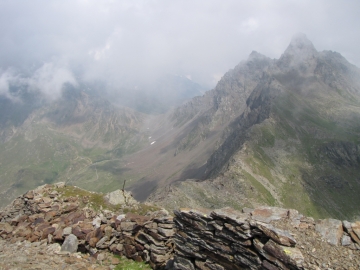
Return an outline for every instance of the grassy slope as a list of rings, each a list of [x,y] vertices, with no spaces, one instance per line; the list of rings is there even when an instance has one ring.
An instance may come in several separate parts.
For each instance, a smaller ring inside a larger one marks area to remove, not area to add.
[[[46,125],[42,123],[33,123],[31,127],[24,132],[21,132],[6,143],[0,145],[0,180],[3,191],[0,198],[0,205],[5,205],[11,201],[16,196],[45,183],[51,183],[62,181],[96,191],[107,192],[122,187],[125,177],[121,178],[119,176],[124,170],[121,158],[124,154],[130,153],[136,150],[141,143],[141,140],[129,143],[134,136],[130,133],[118,138],[118,142],[114,150],[110,151],[105,148],[96,147],[86,148],[76,139],[63,133],[50,128]]]
[[[253,127],[247,155],[242,152],[234,159],[239,158],[245,160],[246,166],[238,166],[234,165],[230,168],[230,172],[235,173],[241,172],[242,176],[256,189],[260,196],[254,200],[271,204],[278,204],[299,210],[305,214],[316,217],[323,217],[330,216],[340,218],[353,218],[360,214],[356,207],[360,202],[359,192],[360,188],[358,167],[336,166],[325,156],[320,156],[319,152],[322,146],[330,142],[349,142],[359,145],[360,117],[360,103],[355,99],[344,98],[339,89],[335,92],[327,92],[326,96],[314,92],[308,97],[292,92],[287,93],[276,101],[273,107],[273,115],[270,119],[257,126]],[[321,179],[329,176],[338,176],[333,183]],[[268,191],[275,187],[278,198],[276,199]],[[321,99],[322,105],[318,103]],[[268,181],[263,181],[264,177]],[[268,185],[269,181],[272,187]]]

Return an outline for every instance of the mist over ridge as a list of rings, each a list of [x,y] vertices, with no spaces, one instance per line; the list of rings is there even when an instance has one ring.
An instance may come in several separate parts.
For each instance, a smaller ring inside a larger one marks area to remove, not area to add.
[[[168,3],[160,1],[112,2],[77,1],[73,3],[38,2],[22,5],[30,11],[24,15],[17,5],[3,2],[1,11],[10,24],[4,24],[0,54],[0,180],[2,190],[0,204],[5,204],[20,193],[41,184],[60,181],[98,191],[107,192],[121,187],[126,179],[127,187],[137,200],[153,202],[170,209],[186,206],[214,208],[231,205],[235,208],[254,207],[260,204],[291,207],[315,217],[354,217],[358,215],[359,166],[360,78],[355,43],[347,41],[353,36],[357,17],[350,26],[348,20],[333,23],[343,15],[336,0],[331,7],[321,1],[314,4],[295,1],[286,5],[280,2],[274,6],[262,1],[249,3],[227,0],[221,5],[213,1],[202,4],[179,1]],[[354,18],[357,2],[345,7],[348,18]],[[40,14],[40,3],[42,9],[49,12]],[[333,34],[340,29],[341,35]]]
[[[9,97],[9,83],[21,84],[27,83],[43,92],[51,99],[57,98],[64,83],[76,84],[83,83],[102,82],[108,92],[125,96],[137,87],[156,95],[152,85],[166,74],[184,76],[199,84],[204,90],[212,89],[227,70],[237,64],[240,59],[246,59],[251,51],[255,50],[272,58],[279,58],[293,34],[299,32],[305,32],[319,50],[330,48],[339,52],[353,63],[359,65],[360,61],[357,51],[357,32],[359,21],[356,11],[360,6],[355,0],[345,4],[338,1],[319,1],[315,3],[294,1],[290,4],[277,1],[270,3],[263,1],[243,1],[225,0],[221,4],[216,1],[206,1],[206,3],[195,3],[188,1],[123,1],[119,3],[115,1],[64,1],[60,2],[39,0],[34,2],[18,1],[14,2],[2,1],[0,15],[2,27],[0,31],[0,93]]]

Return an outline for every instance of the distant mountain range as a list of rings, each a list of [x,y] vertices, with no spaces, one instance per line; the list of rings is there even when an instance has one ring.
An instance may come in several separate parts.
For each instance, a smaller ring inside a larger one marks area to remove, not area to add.
[[[318,217],[354,218],[359,216],[360,168],[360,70],[351,64],[338,53],[329,51],[318,52],[305,35],[296,35],[280,59],[271,59],[253,51],[247,60],[241,62],[233,69],[226,73],[213,90],[205,92],[200,86],[184,77],[167,76],[150,86],[147,95],[140,94],[142,89],[121,96],[105,95],[88,85],[66,86],[60,99],[50,103],[42,100],[39,94],[29,94],[23,89],[14,90],[23,102],[15,102],[4,97],[0,97],[0,169],[1,201],[3,205],[21,193],[40,184],[62,181],[89,189],[103,192],[121,188],[125,180],[127,189],[131,190],[137,199],[148,200],[169,208],[202,206],[208,208],[231,206],[238,209],[265,204],[297,209],[307,215]],[[119,107],[113,103],[129,106]]]

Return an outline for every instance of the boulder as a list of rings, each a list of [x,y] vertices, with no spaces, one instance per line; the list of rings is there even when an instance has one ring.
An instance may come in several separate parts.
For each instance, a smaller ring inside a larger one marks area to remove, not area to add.
[[[77,252],[78,246],[78,240],[76,236],[72,234],[69,234],[65,239],[61,247],[61,251],[64,252],[68,252],[73,253]]]
[[[275,227],[269,224],[262,223],[258,222],[257,221],[254,225],[259,229],[267,236],[279,244],[286,246],[295,246],[296,242],[296,240],[291,236],[289,232],[275,228]]]
[[[109,193],[104,196],[104,197],[110,204],[115,205],[120,205],[133,206],[139,203],[133,198],[131,193],[126,191],[120,190],[116,190],[114,191]]]
[[[325,220],[321,220],[316,223],[315,230],[320,233],[323,238],[329,243],[333,245],[339,245],[341,239],[343,234],[343,228],[342,223],[340,220],[332,219],[323,219]]]

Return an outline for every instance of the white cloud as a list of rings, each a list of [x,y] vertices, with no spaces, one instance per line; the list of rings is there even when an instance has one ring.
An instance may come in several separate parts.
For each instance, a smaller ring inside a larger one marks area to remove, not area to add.
[[[61,96],[61,92],[63,87],[66,82],[75,86],[77,85],[76,80],[72,73],[67,69],[65,67],[59,66],[51,62],[49,63],[44,63],[40,68],[35,71],[33,76],[28,79],[28,83],[31,88],[40,90],[41,92],[45,94],[48,98],[53,100]]]
[[[2,72],[0,76],[0,95],[6,96],[6,97],[10,99],[14,99],[14,97],[10,94],[9,89],[9,84],[12,79],[13,79],[13,75],[8,71],[4,71],[6,72]]]
[[[80,0],[72,1],[68,0],[56,1],[38,0],[30,1],[20,0],[18,1],[2,1],[0,11],[0,57],[0,68],[5,70],[11,66],[21,69],[29,70],[29,66],[52,62],[52,59],[65,58],[69,60],[69,65],[64,67],[68,71],[76,69],[88,79],[102,79],[116,87],[128,80],[134,85],[159,73],[191,74],[192,80],[211,87],[215,87],[213,74],[225,72],[247,57],[254,50],[273,58],[278,58],[290,42],[292,35],[298,32],[304,32],[319,50],[327,49],[334,50],[352,57],[351,62],[360,65],[360,54],[358,53],[360,20],[357,12],[360,8],[360,1],[319,0],[314,2],[309,0],[273,1],[261,0],[247,1],[243,0],[203,1],[179,0],[130,0],[116,1]],[[53,71],[57,70],[58,63],[54,63]],[[63,72],[62,77],[70,77]],[[44,87],[48,89],[59,87]]]
[[[257,19],[253,18],[250,18],[245,21],[241,23],[240,30],[242,32],[247,33],[252,32],[258,29],[259,27],[259,23]]]

